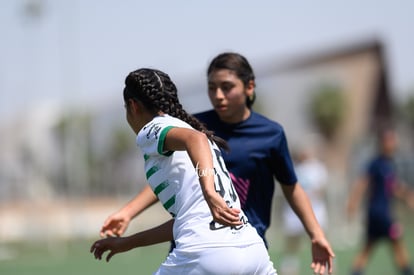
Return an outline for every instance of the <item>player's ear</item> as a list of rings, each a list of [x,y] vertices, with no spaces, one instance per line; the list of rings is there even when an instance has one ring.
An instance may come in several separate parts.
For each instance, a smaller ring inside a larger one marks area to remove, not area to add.
[[[250,98],[253,97],[254,94],[255,84],[254,80],[250,80],[247,84],[245,88],[246,96]]]
[[[135,99],[133,99],[131,103],[131,111],[135,113],[136,114],[140,115],[144,113],[150,113],[150,112],[147,108],[142,102],[142,101]]]
[[[133,99],[128,99],[128,105],[131,111],[132,112],[136,113],[140,107],[138,103],[139,102]]]

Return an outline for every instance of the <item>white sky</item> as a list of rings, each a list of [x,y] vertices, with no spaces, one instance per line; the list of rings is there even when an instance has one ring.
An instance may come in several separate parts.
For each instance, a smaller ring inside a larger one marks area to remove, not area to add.
[[[119,93],[119,101],[113,104],[122,104],[121,91],[124,79],[129,71],[145,66],[158,68],[170,74],[178,84],[190,81],[205,81],[205,72],[208,62],[218,53],[228,50],[240,52],[248,58],[255,68],[262,61],[309,53],[319,49],[374,37],[382,38],[386,45],[393,88],[401,95],[414,88],[414,31],[414,1],[404,0],[397,1],[351,0],[339,2],[326,0],[300,1],[237,1],[215,0],[203,1],[177,0],[171,1],[95,0],[0,0],[0,111],[1,121],[19,110],[50,101],[93,104],[97,101],[113,100]],[[38,17],[29,15],[24,8],[29,2],[40,3],[43,8]]]

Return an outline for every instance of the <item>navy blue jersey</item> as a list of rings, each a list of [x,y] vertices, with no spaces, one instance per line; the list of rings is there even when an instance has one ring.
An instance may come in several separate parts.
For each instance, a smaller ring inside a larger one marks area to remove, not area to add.
[[[396,168],[392,159],[384,156],[378,156],[371,161],[367,169],[367,176],[369,181],[368,194],[368,220],[387,221],[391,221],[392,215],[391,211],[391,206],[393,194],[393,190],[395,189],[397,183]]]
[[[226,140],[230,148],[229,152],[222,152],[223,157],[227,167],[231,174],[232,180],[240,199],[242,208],[248,218],[250,223],[255,227],[261,237],[265,240],[264,236],[266,231],[270,224],[270,217],[272,201],[274,190],[274,177],[282,184],[292,185],[297,182],[284,131],[281,125],[253,111],[248,119],[239,123],[233,124],[228,124],[221,121],[215,111],[213,110],[194,115],[209,128],[207,129],[214,131],[216,135]]]

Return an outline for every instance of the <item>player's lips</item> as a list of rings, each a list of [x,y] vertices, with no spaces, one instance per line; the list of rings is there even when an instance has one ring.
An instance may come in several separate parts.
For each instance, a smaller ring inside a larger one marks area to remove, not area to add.
[[[222,111],[227,109],[227,106],[225,105],[216,105],[215,108],[217,110]]]

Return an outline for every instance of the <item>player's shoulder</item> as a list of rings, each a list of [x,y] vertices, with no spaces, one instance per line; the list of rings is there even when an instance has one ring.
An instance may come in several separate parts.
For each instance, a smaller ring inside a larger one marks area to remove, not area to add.
[[[173,116],[167,115],[169,114],[165,114],[155,117],[154,120],[157,123],[165,124],[163,125],[167,126],[178,127],[182,127],[191,128],[191,126],[186,122],[180,119]]]
[[[368,171],[373,172],[380,170],[382,170],[384,166],[384,162],[382,157],[379,155],[377,155],[373,157],[368,161],[367,168]]]
[[[218,117],[217,113],[213,110],[208,110],[206,111],[200,112],[193,114],[193,116],[202,121],[211,120],[217,120],[218,118]]]
[[[148,139],[148,138],[153,137],[158,138],[160,132],[165,131],[164,129],[170,129],[175,127],[190,128],[192,127],[187,123],[179,119],[169,115],[165,114],[164,115],[156,116],[142,128],[138,134],[139,137],[144,136]]]
[[[249,120],[250,123],[264,127],[268,128],[277,133],[284,133],[284,129],[282,125],[278,122],[271,119],[263,115],[256,112],[252,111]]]

